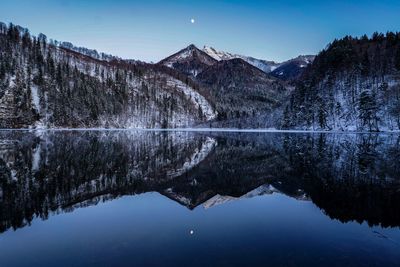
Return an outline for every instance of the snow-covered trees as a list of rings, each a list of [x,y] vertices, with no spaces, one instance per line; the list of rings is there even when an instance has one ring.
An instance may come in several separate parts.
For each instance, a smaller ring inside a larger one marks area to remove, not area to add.
[[[313,63],[307,70],[292,95],[290,103],[286,103],[289,110],[285,112],[286,120],[280,124],[284,128],[290,125],[295,128],[333,130],[360,130],[371,131],[399,129],[397,108],[400,104],[397,91],[400,84],[400,72],[398,66],[398,54],[400,50],[400,33],[389,32],[385,35],[376,33],[370,39],[364,35],[361,39],[348,36],[342,39],[334,41],[316,57]]]
[[[398,48],[395,56],[395,66],[398,71],[400,71],[400,48]]]
[[[287,82],[265,73],[241,59],[235,59],[218,61],[192,45],[156,64],[149,64],[132,60],[124,60],[89,49],[75,46],[71,43],[54,41],[41,34],[37,37],[31,36],[27,29],[12,24],[8,26],[0,23],[0,127],[178,127],[201,124],[205,126],[230,127],[269,127],[289,129],[358,130],[397,130],[400,126],[399,112],[400,100],[398,89],[400,82],[400,33],[374,34],[371,39],[365,36],[360,38],[347,37],[334,41],[315,58],[312,65],[306,67],[311,60],[307,57],[302,58],[304,71],[298,82]]]
[[[114,58],[110,61],[99,59],[97,52],[92,55],[91,50],[77,49],[84,54],[76,52],[74,47],[68,44],[68,49],[62,46],[57,46],[47,42],[47,37],[41,33],[37,38],[31,37],[27,29],[10,24],[7,28],[3,24],[0,29],[0,104],[4,112],[0,112],[0,128],[44,127],[175,127],[191,125],[195,123],[212,119],[215,115],[214,109],[208,100],[197,91],[198,87],[192,82],[187,82],[184,77],[171,74],[156,66],[132,61],[125,61]]]
[[[368,91],[362,91],[359,97],[359,102],[358,107],[359,113],[359,117],[361,124],[362,127],[367,126],[370,132],[371,131],[377,131],[378,129],[378,116],[377,118],[378,107],[376,101],[376,95],[372,94]]]

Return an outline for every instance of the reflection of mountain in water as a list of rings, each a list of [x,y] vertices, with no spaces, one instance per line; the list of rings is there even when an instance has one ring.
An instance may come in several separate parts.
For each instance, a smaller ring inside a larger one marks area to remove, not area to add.
[[[101,200],[112,199],[121,195],[139,193],[156,190],[164,183],[178,174],[187,171],[195,165],[210,152],[215,144],[215,140],[207,137],[195,138],[189,133],[171,134],[156,132],[84,132],[74,131],[49,133],[45,132],[43,136],[36,136],[30,133],[22,132],[8,132],[2,133],[0,147],[0,207],[1,229],[6,229],[10,227],[20,227],[31,221],[36,216],[47,218],[50,213],[70,210],[75,207],[95,204]]]
[[[289,134],[212,133],[208,134],[161,132],[101,132],[74,131],[70,132],[43,132],[39,135],[25,132],[0,132],[0,230],[22,227],[36,217],[47,218],[50,214],[69,211],[73,208],[96,204],[102,201],[125,195],[156,191],[192,209],[201,204],[207,208],[233,200],[278,192],[303,200],[311,200],[329,216],[344,222],[353,220],[386,226],[400,226],[400,145],[398,136],[382,135]]]

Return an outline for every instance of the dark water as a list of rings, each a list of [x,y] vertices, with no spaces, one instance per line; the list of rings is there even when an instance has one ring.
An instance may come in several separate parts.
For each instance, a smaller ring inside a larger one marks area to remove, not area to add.
[[[398,135],[384,135],[277,133],[226,133],[98,131],[43,132],[3,131],[0,135],[0,267],[25,266],[294,266],[400,266],[400,139]]]

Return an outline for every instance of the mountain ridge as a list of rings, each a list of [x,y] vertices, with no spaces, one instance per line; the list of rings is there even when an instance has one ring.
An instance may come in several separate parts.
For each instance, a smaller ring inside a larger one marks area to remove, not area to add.
[[[98,59],[64,47],[55,46],[48,42],[44,34],[37,38],[30,35],[28,30],[19,26],[0,24],[0,128],[33,128],[82,127],[140,128],[165,128],[191,126],[202,120],[206,121],[214,118],[216,114],[212,105],[209,100],[197,91],[198,87],[193,82],[170,71],[166,72],[154,65],[116,59],[110,61]]]
[[[280,79],[287,80],[297,80],[301,75],[306,67],[311,64],[315,57],[314,55],[300,55],[295,58],[290,59],[282,62],[278,62],[261,59],[254,58],[254,57],[235,54],[218,50],[210,46],[205,45],[202,50],[218,61],[224,60],[228,60],[236,58],[240,58],[244,60],[248,63],[258,68],[266,73],[269,73],[275,77]]]
[[[163,65],[177,70],[189,76],[195,77],[198,73],[202,71],[206,68],[216,63],[217,61],[204,52],[197,48],[194,44],[190,44],[190,45],[184,48],[162,60],[157,63],[159,65]]]
[[[150,64],[134,60],[125,60],[90,49],[74,46],[70,43],[49,41],[45,35],[31,36],[28,29],[19,26],[0,24],[0,128],[80,128],[84,127],[117,128],[166,128],[208,126],[212,127],[355,131],[394,131],[400,129],[400,33],[389,32],[385,34],[374,33],[371,39],[364,35],[360,38],[348,36],[333,41],[315,57],[305,55],[290,60],[268,73],[248,62],[250,57],[242,58],[230,53],[223,53],[213,49],[214,58],[192,44],[155,64]]]
[[[259,59],[253,57],[240,55],[218,50],[210,46],[205,45],[202,50],[218,61],[223,60],[228,60],[236,58],[240,58],[244,60],[250,64],[258,68],[267,73],[271,72],[272,71],[278,67],[281,64],[276,62]]]
[[[214,59],[207,61],[212,57],[208,56],[201,58],[206,54],[194,45],[190,45],[183,49],[161,61],[158,64],[174,69],[189,76],[209,90],[215,102],[216,110],[218,114],[217,120],[224,120],[242,117],[249,118],[260,115],[263,113],[272,111],[276,107],[283,103],[283,98],[288,92],[286,83],[254,66],[241,58],[236,58],[218,61]]]

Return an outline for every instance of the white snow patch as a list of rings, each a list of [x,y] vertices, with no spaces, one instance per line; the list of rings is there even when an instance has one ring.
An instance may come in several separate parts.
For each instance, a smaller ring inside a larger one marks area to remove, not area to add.
[[[17,178],[17,174],[16,170],[11,170],[11,178],[13,181],[17,181],[18,179]]]
[[[228,196],[223,196],[218,194],[216,195],[205,202],[203,203],[203,207],[206,209],[223,204],[239,199],[234,197]]]
[[[172,178],[180,176],[189,170],[196,166],[206,158],[208,154],[212,151],[216,144],[216,140],[212,138],[208,137],[207,138],[202,144],[202,146],[200,150],[196,149],[194,153],[191,155],[190,160],[185,162],[182,167],[176,170],[170,171],[166,174],[171,178]]]
[[[215,48],[208,46],[204,46],[202,51],[206,53],[210,56],[219,61],[224,60],[229,60],[237,58],[241,59],[252,65],[257,68],[267,73],[271,72],[278,67],[279,67],[279,63],[274,62],[255,58],[247,56],[240,55],[238,54],[234,54],[227,52],[216,50]]]
[[[37,111],[38,112],[40,112],[40,101],[38,93],[38,87],[34,85],[30,87],[32,88],[31,89],[32,103],[33,105]]]
[[[216,118],[217,114],[214,110],[210,104],[206,99],[206,98],[190,87],[185,84],[181,81],[177,80],[168,80],[167,82],[171,87],[176,86],[175,88],[180,91],[184,93],[186,97],[190,99],[198,108],[200,108],[207,121],[211,120],[215,118]]]
[[[203,203],[203,207],[206,209],[233,201],[242,199],[251,198],[258,196],[266,195],[270,195],[274,193],[279,193],[279,190],[278,190],[271,185],[267,184],[264,184],[245,194],[239,197],[225,196],[220,195],[218,194]]]
[[[165,194],[166,193],[181,203],[182,203],[187,206],[190,206],[191,204],[191,200],[183,196],[179,195],[174,192],[172,188],[169,188],[165,190]]]
[[[34,151],[32,159],[32,171],[36,171],[39,170],[40,162],[41,158],[40,153],[41,155],[41,146],[39,143],[39,145]]]

